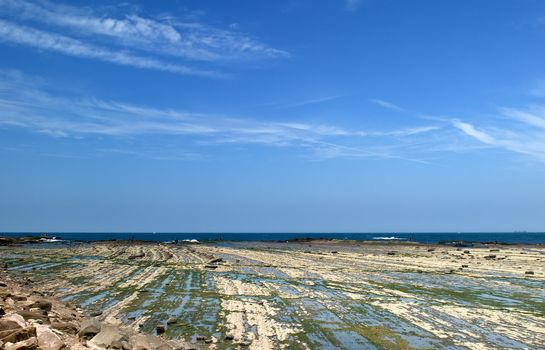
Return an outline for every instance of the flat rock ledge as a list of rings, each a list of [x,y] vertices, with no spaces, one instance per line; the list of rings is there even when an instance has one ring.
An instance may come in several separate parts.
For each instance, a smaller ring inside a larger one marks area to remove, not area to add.
[[[156,336],[140,333],[131,328],[101,322],[95,318],[84,317],[81,310],[68,303],[64,303],[49,297],[38,291],[29,290],[15,281],[4,275],[0,275],[0,349],[11,350],[97,350],[108,349],[131,350],[178,350],[195,348],[191,345],[186,343],[166,340]]]

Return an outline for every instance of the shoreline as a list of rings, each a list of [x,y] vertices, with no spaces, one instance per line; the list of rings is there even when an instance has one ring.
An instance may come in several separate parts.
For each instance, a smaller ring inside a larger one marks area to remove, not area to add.
[[[448,246],[457,247],[485,247],[489,246],[536,247],[545,247],[545,242],[541,243],[511,242],[497,240],[493,241],[463,240],[447,240],[435,242],[425,242],[402,238],[349,239],[345,239],[321,237],[297,237],[284,240],[272,239],[246,239],[242,240],[226,239],[206,239],[202,240],[190,239],[170,240],[166,241],[143,239],[123,239],[113,238],[107,239],[73,240],[65,239],[61,236],[46,236],[42,235],[34,236],[0,236],[0,246],[14,244],[18,245],[23,244],[55,244],[59,245],[74,244],[86,244],[115,242],[124,243],[159,244],[171,244],[180,245],[203,244],[236,243],[285,243],[289,244],[298,243],[318,243],[322,242],[331,243],[373,244],[412,245]]]
[[[491,245],[469,248],[411,242],[370,242],[335,240],[305,240],[294,242],[223,242],[200,244],[166,244],[158,242],[106,241],[67,245],[48,243],[35,250],[36,245],[0,246],[0,259],[8,264],[6,274],[29,284],[25,287],[49,291],[54,298],[71,303],[89,315],[95,314],[98,321],[159,336],[165,340],[180,339],[196,349],[244,349],[381,348],[411,350],[434,348],[453,349],[492,349],[509,347],[534,348],[545,341],[545,246],[527,245]],[[167,323],[172,317],[177,319],[176,325]]]

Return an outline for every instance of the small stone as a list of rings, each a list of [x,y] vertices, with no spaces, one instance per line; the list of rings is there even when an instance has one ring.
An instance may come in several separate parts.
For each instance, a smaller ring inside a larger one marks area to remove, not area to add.
[[[225,336],[225,340],[232,340],[234,339],[234,335],[230,334],[228,334]]]
[[[390,256],[396,255],[396,252],[394,251],[391,251],[387,252],[387,255],[392,255]]]
[[[167,325],[169,325],[177,323],[177,319],[174,317],[170,317],[167,321]]]
[[[157,325],[156,329],[157,333],[157,334],[161,334],[165,332],[166,330],[165,326],[163,325]]]
[[[212,264],[221,262],[224,260],[221,258],[216,258],[211,260],[207,263],[209,264]]]
[[[111,343],[110,348],[113,349],[121,350],[123,349],[123,345],[121,341],[116,340]]]
[[[52,305],[52,303],[48,301],[43,300],[39,300],[30,305],[29,304],[29,308],[38,308],[40,309],[48,312],[51,311]]]
[[[58,330],[62,332],[70,334],[74,334],[74,335],[78,333],[78,329],[77,328],[74,324],[66,322],[52,322],[51,324],[51,328]]]
[[[525,274],[528,275],[534,275],[534,272],[532,271],[526,271]]]
[[[36,311],[29,311],[23,310],[19,311],[19,315],[23,317],[26,320],[39,320],[43,322],[49,322],[49,318],[46,314],[45,316],[43,311],[39,309],[31,309],[34,310],[38,310]]]
[[[462,268],[467,268],[470,266],[466,265],[462,265]]]
[[[464,254],[470,254],[472,253],[468,250],[464,250]]]
[[[217,269],[218,266],[214,265],[205,265],[205,268],[212,269]]]
[[[209,344],[213,342],[213,340],[211,339],[206,339],[204,342],[207,344]]]
[[[331,254],[338,254],[338,251],[332,251]]]
[[[127,341],[123,341],[121,342],[122,348],[124,350],[132,350],[132,348],[128,342]]]
[[[196,339],[198,341],[203,341],[207,338],[204,336],[197,336]]]

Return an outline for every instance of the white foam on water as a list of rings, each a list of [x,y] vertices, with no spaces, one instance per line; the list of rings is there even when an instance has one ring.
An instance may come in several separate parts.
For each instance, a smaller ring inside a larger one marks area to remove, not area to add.
[[[393,236],[389,237],[373,237],[374,240],[406,240],[406,238],[401,238]]]

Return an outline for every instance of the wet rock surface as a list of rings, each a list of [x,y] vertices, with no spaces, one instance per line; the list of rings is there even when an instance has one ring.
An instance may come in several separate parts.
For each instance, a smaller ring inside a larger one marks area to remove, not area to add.
[[[66,349],[283,349],[459,349],[538,348],[545,343],[545,268],[543,262],[545,246],[472,246],[470,251],[452,247],[411,244],[379,244],[339,241],[305,241],[288,243],[230,242],[206,245],[172,245],[135,242],[103,242],[37,249],[32,246],[5,246],[0,248],[0,260],[9,266],[0,273],[0,307],[6,314],[0,318],[0,340],[5,348],[16,346],[38,349],[45,339],[60,339]]]

